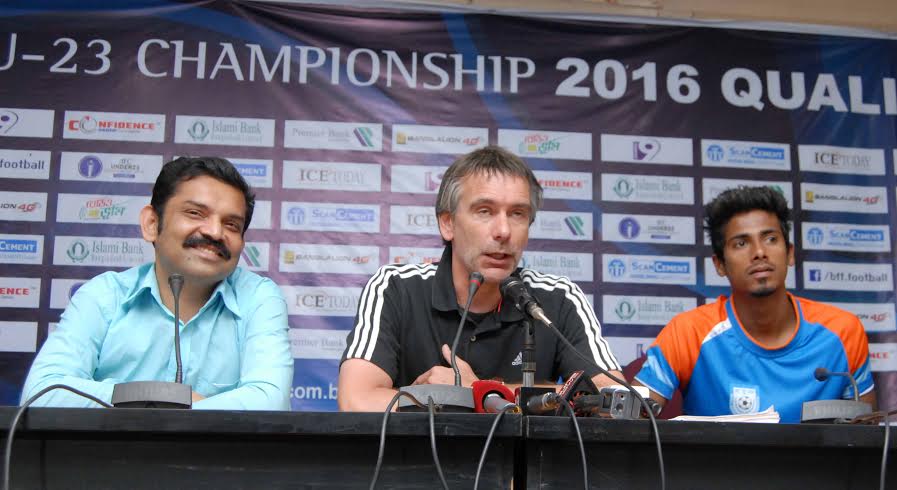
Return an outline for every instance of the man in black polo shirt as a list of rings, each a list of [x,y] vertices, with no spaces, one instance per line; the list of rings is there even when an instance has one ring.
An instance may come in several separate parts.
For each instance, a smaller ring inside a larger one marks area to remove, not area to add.
[[[449,349],[468,297],[469,275],[479,271],[486,279],[472,301],[457,353],[464,387],[479,379],[498,379],[517,384],[522,378],[523,316],[510,300],[502,300],[498,284],[512,273],[520,276],[560,331],[583,353],[605,369],[619,372],[619,366],[602,336],[600,325],[582,290],[568,279],[517,267],[528,240],[529,228],[542,201],[542,189],[531,170],[519,157],[493,145],[473,152],[455,161],[444,174],[437,197],[436,210],[440,232],[446,247],[439,264],[382,266],[368,282],[361,295],[354,329],[349,333],[339,375],[338,405],[344,411],[383,411],[399,387],[414,384],[453,384]],[[585,370],[600,387],[612,382],[572,354],[545,328],[538,326],[536,331],[537,382],[548,385],[576,370]]]

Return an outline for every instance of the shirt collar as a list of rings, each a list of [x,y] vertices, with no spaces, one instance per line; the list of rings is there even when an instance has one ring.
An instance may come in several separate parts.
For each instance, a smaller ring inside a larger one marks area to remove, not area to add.
[[[450,243],[445,248],[441,258],[437,265],[434,287],[432,291],[432,305],[436,310],[444,312],[455,311],[461,313],[462,308],[458,303],[453,281],[452,268],[452,247]],[[524,315],[515,306],[513,301],[503,298],[498,311],[499,319],[503,322],[517,322],[523,319]],[[517,268],[513,275],[519,275],[521,268]]]
[[[159,306],[167,309],[162,301],[155,271],[155,263],[148,263],[140,266],[138,270],[138,277],[134,287],[122,303],[123,308],[127,309],[140,297],[145,294],[150,294]],[[220,296],[225,307],[238,317],[241,316],[236,296],[236,292],[233,286],[233,278],[236,270],[216,286],[207,302],[200,310],[200,313],[210,305],[214,303],[216,296]]]

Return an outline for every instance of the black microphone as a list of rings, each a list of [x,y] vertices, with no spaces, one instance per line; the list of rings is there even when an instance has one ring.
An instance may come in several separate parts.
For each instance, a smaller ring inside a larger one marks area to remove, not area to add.
[[[540,321],[547,326],[554,327],[553,323],[548,317],[536,300],[530,293],[523,282],[519,277],[509,276],[500,283],[500,289],[502,296],[511,299],[515,304],[518,309],[526,313],[532,318]]]
[[[168,281],[174,300],[174,323],[175,333],[174,338],[176,358],[176,374],[175,383],[182,383],[182,364],[180,351],[179,330],[179,296],[184,283],[184,276],[175,272],[169,276]]]
[[[539,396],[531,397],[526,403],[527,413],[541,413],[557,411],[561,404],[565,402],[561,396],[552,391]]]
[[[853,398],[855,402],[859,402],[858,386],[854,376],[848,372],[833,372],[824,367],[817,367],[814,372],[814,377],[819,381],[827,381],[830,377],[835,376],[846,377],[850,382],[853,389]]]
[[[469,308],[472,302],[474,296],[482,284],[484,278],[481,273],[474,271],[469,274],[468,296],[460,322],[455,334],[451,348],[451,364],[454,374],[454,382],[455,386],[461,386],[461,379],[460,372],[457,366],[456,355],[457,346],[467,317]]]

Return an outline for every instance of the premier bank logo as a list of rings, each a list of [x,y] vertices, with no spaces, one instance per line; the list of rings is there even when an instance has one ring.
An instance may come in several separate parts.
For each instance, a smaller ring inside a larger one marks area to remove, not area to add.
[[[340,122],[301,120],[286,120],[284,131],[284,147],[292,148],[327,149],[333,150],[382,151],[382,125],[374,123]]]

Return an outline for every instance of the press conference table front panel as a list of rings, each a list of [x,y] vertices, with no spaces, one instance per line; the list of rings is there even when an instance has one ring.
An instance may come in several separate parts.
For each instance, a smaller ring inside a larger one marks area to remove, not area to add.
[[[117,409],[29,409],[16,431],[12,467],[12,489],[246,489],[367,488],[376,464],[382,414],[309,413]],[[726,424],[659,421],[669,489],[842,489],[877,488],[884,429],[868,426]],[[581,459],[569,418],[505,416],[496,431],[480,481],[480,489],[526,488],[531,489],[582,489]],[[648,421],[579,419],[588,457],[591,489],[659,489],[656,452]],[[387,428],[386,451],[378,489],[441,488],[430,450],[428,416],[423,413],[392,413]],[[435,427],[438,453],[450,489],[472,489],[479,457],[494,416],[471,414],[436,414]],[[897,488],[897,436],[891,438],[888,488]],[[16,407],[0,407],[0,427],[4,441]]]

